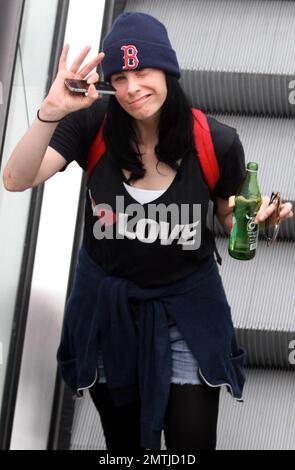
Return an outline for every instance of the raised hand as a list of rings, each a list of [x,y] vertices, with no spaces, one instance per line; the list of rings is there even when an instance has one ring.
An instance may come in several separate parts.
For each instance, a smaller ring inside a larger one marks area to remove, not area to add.
[[[99,53],[95,58],[82,67],[82,65],[90,50],[89,46],[85,47],[74,61],[70,68],[67,68],[67,57],[69,49],[69,44],[65,44],[62,51],[59,61],[58,73],[49,91],[40,108],[40,116],[44,119],[57,120],[62,118],[66,115],[77,110],[89,107],[100,97],[94,85],[99,80],[99,76],[96,72],[89,74],[104,59],[104,52]],[[86,79],[89,84],[87,96],[79,94],[74,94],[69,91],[64,84],[64,79]]]

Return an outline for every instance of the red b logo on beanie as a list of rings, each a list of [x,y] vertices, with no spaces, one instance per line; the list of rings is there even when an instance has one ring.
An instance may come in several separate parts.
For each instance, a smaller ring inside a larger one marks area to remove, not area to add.
[[[126,45],[121,47],[121,50],[125,51],[124,52],[124,64],[123,69],[125,70],[136,69],[139,63],[139,60],[137,56],[138,52],[137,48],[133,45]]]

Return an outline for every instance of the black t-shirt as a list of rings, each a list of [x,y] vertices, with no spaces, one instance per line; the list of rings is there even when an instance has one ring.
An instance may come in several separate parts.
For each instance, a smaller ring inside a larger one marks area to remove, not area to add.
[[[84,233],[83,238],[87,252],[108,274],[132,280],[142,287],[154,287],[171,283],[188,275],[201,267],[213,253],[214,246],[212,233],[205,224],[210,197],[210,191],[205,181],[197,156],[195,152],[181,162],[180,170],[167,190],[159,197],[150,203],[140,204],[128,193],[123,183],[124,179],[121,169],[105,152],[87,182],[85,208]],[[86,171],[89,148],[98,131],[106,106],[102,101],[96,101],[90,108],[73,113],[65,117],[57,127],[49,145],[60,153],[69,163],[75,159],[84,171]],[[245,175],[245,164],[243,148],[235,129],[222,123],[211,117],[207,117],[220,172],[220,178],[214,189],[215,196],[225,199],[235,193]]]

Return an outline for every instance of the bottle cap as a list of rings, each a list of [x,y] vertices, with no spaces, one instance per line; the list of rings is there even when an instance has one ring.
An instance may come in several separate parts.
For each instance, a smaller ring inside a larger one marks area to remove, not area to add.
[[[257,172],[258,170],[258,164],[255,162],[250,162],[248,163],[247,164],[247,170],[252,171],[253,171]]]

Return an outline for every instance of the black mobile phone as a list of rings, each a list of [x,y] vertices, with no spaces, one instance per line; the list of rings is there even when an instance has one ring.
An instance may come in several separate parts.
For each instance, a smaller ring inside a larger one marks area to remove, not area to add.
[[[65,79],[65,82],[64,82],[66,86],[71,92],[76,93],[81,93],[85,94],[87,92],[89,85],[86,80],[70,79]],[[94,84],[97,91],[102,94],[115,94],[116,92],[115,88],[110,84],[106,82],[102,81],[100,81]]]

